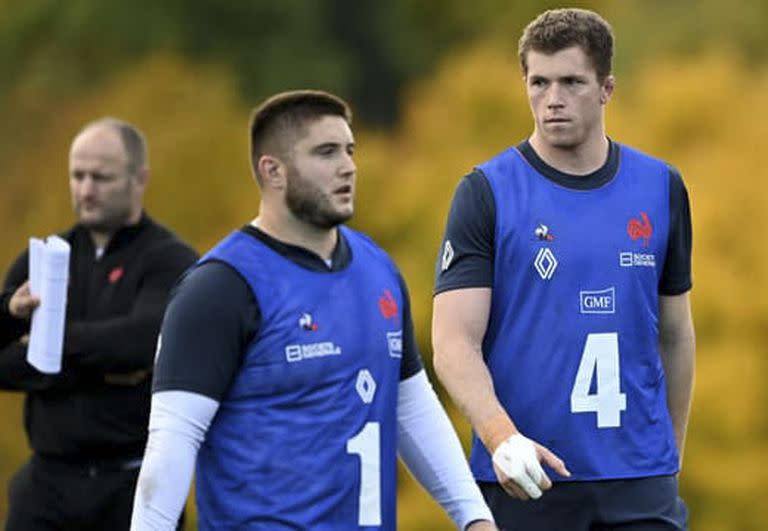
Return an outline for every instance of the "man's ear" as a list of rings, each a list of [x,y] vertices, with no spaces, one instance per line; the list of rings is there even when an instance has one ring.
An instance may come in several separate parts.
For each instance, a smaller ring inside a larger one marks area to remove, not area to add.
[[[282,189],[285,185],[286,165],[279,159],[270,155],[262,155],[257,162],[257,175],[262,186],[277,189]]]
[[[146,187],[148,183],[150,176],[150,169],[146,166],[137,171],[133,177],[133,179],[138,188],[143,191]]]
[[[616,82],[614,76],[610,75],[605,78],[602,84],[601,89],[600,102],[602,105],[606,105],[610,99],[615,87]]]

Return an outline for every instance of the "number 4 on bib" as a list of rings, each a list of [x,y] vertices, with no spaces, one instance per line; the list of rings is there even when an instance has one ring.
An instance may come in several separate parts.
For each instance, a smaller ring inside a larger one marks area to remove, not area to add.
[[[620,376],[618,338],[616,333],[594,333],[588,335],[586,341],[571,393],[571,413],[584,413],[593,412],[597,413],[597,428],[612,428],[621,426],[621,417],[620,412],[626,410],[626,395],[620,392]],[[597,379],[594,393],[590,393],[592,381],[595,374]]]

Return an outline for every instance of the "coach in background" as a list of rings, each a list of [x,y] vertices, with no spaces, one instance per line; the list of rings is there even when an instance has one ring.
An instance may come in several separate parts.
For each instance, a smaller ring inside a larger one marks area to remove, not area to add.
[[[7,531],[128,529],[134,490],[146,441],[152,366],[156,340],[169,291],[178,276],[197,259],[194,250],[144,213],[142,204],[149,173],[146,142],[138,129],[120,120],[106,118],[87,124],[75,137],[69,154],[69,180],[72,202],[78,223],[60,235],[71,244],[70,273],[62,371],[52,376],[39,373],[25,361],[30,314],[40,302],[28,292],[28,252],[23,252],[8,270],[0,302],[0,388],[26,392],[24,422],[33,456],[11,479]]]

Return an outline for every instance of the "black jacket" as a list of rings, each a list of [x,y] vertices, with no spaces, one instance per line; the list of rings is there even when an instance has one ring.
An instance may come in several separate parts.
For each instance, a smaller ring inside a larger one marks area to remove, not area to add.
[[[195,251],[169,231],[144,215],[137,225],[123,227],[113,236],[101,257],[96,259],[94,246],[86,229],[78,225],[60,235],[71,243],[70,271],[62,373],[55,375],[46,375],[38,372],[26,362],[26,347],[17,340],[29,331],[29,323],[12,317],[7,310],[11,294],[28,278],[28,255],[26,251],[13,263],[6,277],[0,302],[0,389],[27,391],[24,420],[31,447],[37,454],[76,462],[139,457],[143,452],[146,440],[150,397],[151,375],[147,374],[152,368],[158,333],[169,292],[176,280],[197,258]]]

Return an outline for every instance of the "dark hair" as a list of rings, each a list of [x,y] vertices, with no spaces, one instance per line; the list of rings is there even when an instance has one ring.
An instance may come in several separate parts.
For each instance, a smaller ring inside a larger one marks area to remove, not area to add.
[[[334,95],[320,90],[296,90],[276,94],[267,99],[254,110],[250,122],[250,137],[251,159],[254,171],[259,180],[257,167],[260,157],[270,151],[276,150],[281,151],[287,149],[285,142],[288,136],[300,136],[304,131],[305,125],[309,122],[328,115],[341,117],[351,125],[352,114],[347,102]]]
[[[129,172],[134,175],[139,171],[145,168],[148,163],[148,150],[146,141],[142,132],[135,126],[123,120],[111,117],[104,117],[88,123],[80,130],[80,133],[93,127],[100,126],[107,126],[115,130],[119,135],[127,157],[127,164]]]
[[[526,27],[520,39],[518,48],[522,71],[526,77],[528,73],[527,56],[531,50],[548,54],[552,54],[573,46],[580,46],[592,63],[600,83],[611,73],[613,49],[613,33],[610,25],[596,13],[585,9],[569,8],[549,10],[541,14]]]

